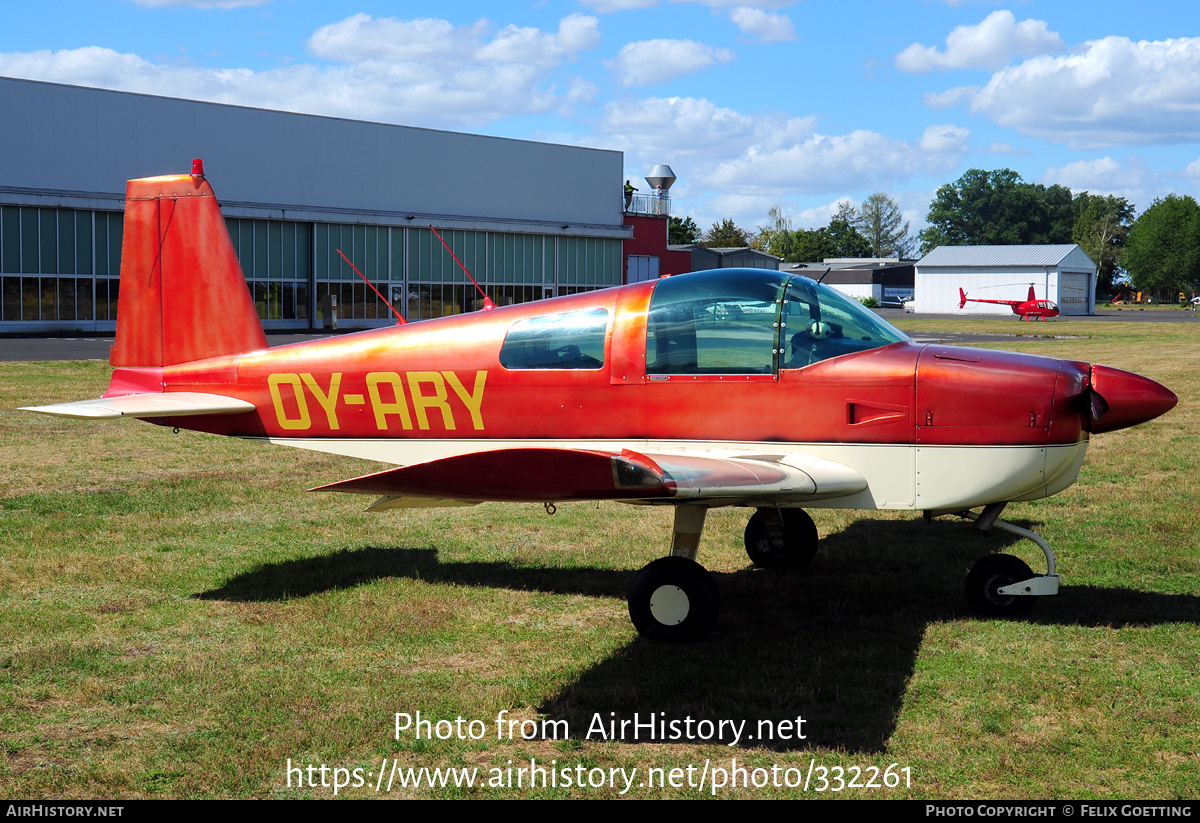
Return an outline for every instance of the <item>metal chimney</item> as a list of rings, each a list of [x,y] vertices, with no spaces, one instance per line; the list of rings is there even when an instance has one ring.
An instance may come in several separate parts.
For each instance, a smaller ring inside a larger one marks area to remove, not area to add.
[[[669,165],[659,164],[653,167],[650,172],[645,178],[652,190],[660,184],[664,192],[668,192],[677,178]]]

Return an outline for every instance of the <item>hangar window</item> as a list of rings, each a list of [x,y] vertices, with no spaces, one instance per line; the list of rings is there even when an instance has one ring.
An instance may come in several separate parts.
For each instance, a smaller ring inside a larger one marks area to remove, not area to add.
[[[500,352],[500,364],[507,369],[561,369],[594,370],[603,367],[608,311],[599,308],[525,319],[517,322],[509,329]]]

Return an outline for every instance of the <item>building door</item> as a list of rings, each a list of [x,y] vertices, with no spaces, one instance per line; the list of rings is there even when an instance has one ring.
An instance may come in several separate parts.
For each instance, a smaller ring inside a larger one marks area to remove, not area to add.
[[[656,256],[649,256],[629,255],[627,259],[627,274],[626,283],[632,283],[650,280],[658,279],[660,270],[660,258]]]

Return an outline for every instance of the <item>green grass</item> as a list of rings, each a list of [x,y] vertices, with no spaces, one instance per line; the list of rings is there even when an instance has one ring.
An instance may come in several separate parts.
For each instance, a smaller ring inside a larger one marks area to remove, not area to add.
[[[0,744],[0,795],[8,798],[327,797],[333,789],[287,787],[286,761],[377,771],[384,757],[408,766],[502,768],[531,758],[560,767],[664,769],[739,764],[766,767],[910,767],[911,788],[845,790],[836,797],[1196,798],[1200,784],[1200,580],[1199,333],[1186,324],[1058,322],[1047,327],[1074,340],[1014,338],[1009,348],[1127,368],[1160,380],[1180,394],[1180,407],[1145,426],[1095,437],[1078,484],[1052,499],[1010,506],[1005,516],[1044,535],[1059,554],[1064,590],[1020,624],[979,620],[968,615],[961,580],[973,561],[998,545],[1039,567],[1037,548],[944,519],[929,525],[906,513],[813,511],[824,539],[815,566],[800,575],[751,570],[740,543],[747,511],[714,510],[700,552],[722,591],[722,616],[711,639],[688,647],[662,647],[638,639],[628,621],[623,597],[637,569],[665,550],[671,511],[603,504],[564,505],[550,518],[538,506],[488,505],[474,508],[365,514],[363,497],[308,494],[304,489],[371,470],[362,462],[143,425],[59,420],[12,411],[15,406],[97,396],[108,382],[104,363],[0,364]],[[612,742],[582,739],[594,716],[629,718],[634,714],[757,721],[805,718],[806,739],[717,744]],[[393,714],[420,711],[425,718],[487,722],[484,740],[393,740]],[[397,788],[397,797],[608,797],[615,789]],[[572,739],[495,740],[494,720],[501,710],[516,718],[566,720]],[[907,329],[1045,333],[1007,320],[914,320],[900,322]],[[800,789],[738,787],[719,796],[794,797]],[[632,797],[694,797],[696,789],[635,786]],[[373,786],[343,790],[344,796],[373,796]]]

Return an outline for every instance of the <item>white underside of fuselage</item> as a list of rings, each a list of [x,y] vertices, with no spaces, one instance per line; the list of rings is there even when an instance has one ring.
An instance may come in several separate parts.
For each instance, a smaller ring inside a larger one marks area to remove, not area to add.
[[[358,439],[270,437],[262,438],[274,444],[404,466],[483,451],[520,448],[583,449],[618,453],[623,449],[649,454],[763,459],[768,456],[803,455],[833,461],[857,471],[867,482],[867,489],[850,495],[781,505],[810,507],[955,511],[1002,501],[1033,500],[1056,494],[1075,482],[1086,452],[1087,441],[1055,446],[945,446],[668,440],[619,440],[535,439],[525,440],[475,439]],[[671,499],[638,502],[671,504]]]

